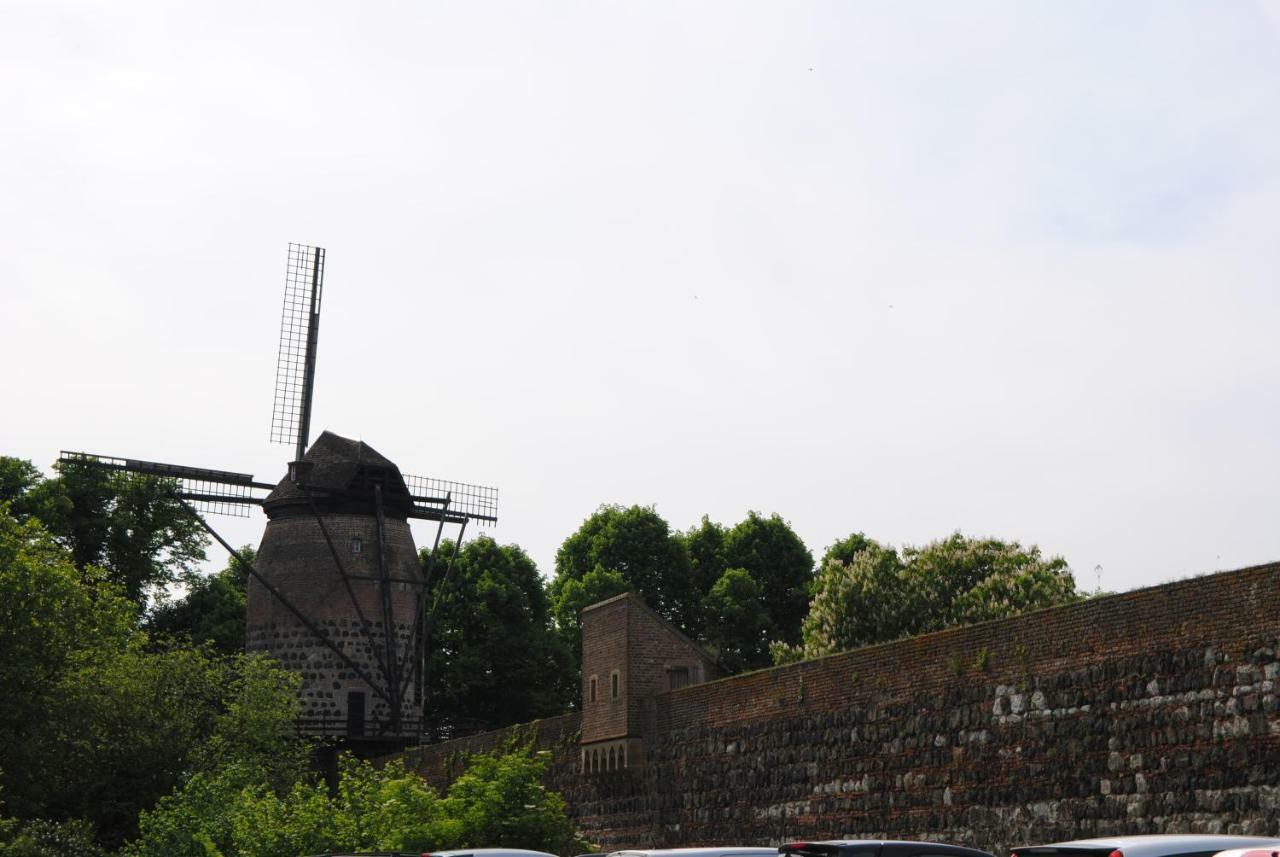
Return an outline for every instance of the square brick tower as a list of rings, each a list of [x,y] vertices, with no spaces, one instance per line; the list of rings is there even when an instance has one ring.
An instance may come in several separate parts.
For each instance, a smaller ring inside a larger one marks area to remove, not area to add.
[[[625,593],[584,608],[581,615],[582,641],[582,689],[581,772],[590,774],[638,767],[643,764],[646,710],[665,693],[722,676],[713,658],[700,646],[644,604],[635,594]]]

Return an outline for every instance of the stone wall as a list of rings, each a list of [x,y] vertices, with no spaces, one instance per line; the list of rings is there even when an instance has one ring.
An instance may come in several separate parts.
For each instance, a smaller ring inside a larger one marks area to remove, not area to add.
[[[558,718],[550,786],[562,792],[584,833],[605,847],[772,843],[801,838],[862,837],[930,838],[974,845],[1001,855],[1017,844],[1104,834],[1195,831],[1280,835],[1280,716],[1277,712],[1280,564],[1186,580],[997,622],[948,631],[664,693],[646,702],[644,767],[603,773],[581,773],[571,741],[575,717]],[[495,746],[500,734],[416,750],[410,763],[441,786],[451,774],[444,763],[462,749]]]

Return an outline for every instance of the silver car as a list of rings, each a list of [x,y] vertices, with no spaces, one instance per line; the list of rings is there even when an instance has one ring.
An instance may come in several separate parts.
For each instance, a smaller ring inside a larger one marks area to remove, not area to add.
[[[1012,857],[1212,857],[1223,851],[1235,849],[1260,848],[1276,845],[1277,839],[1273,837],[1187,834],[1167,834],[1163,835],[1137,835],[1078,840],[1035,846],[1018,847],[1013,850]]]

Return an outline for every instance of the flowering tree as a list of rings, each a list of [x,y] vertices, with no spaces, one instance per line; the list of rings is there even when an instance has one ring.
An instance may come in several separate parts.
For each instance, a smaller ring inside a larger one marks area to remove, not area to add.
[[[956,626],[1005,617],[1081,599],[1068,564],[1060,557],[1043,558],[1038,547],[991,539],[970,539],[959,533],[921,547],[907,547],[899,552],[859,536],[859,549],[846,559],[830,553],[817,579],[811,609],[804,623],[802,647],[789,649],[777,646],[773,655],[779,662],[800,657],[813,657]]]

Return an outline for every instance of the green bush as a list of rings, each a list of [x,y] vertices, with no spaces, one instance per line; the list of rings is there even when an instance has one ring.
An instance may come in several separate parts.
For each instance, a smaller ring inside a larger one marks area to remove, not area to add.
[[[466,769],[443,798],[397,760],[380,767],[344,756],[341,760],[338,794],[332,798],[316,779],[301,777],[286,788],[274,787],[242,765],[229,766],[210,774],[195,774],[186,785],[141,817],[142,836],[126,848],[126,857],[286,857],[342,851],[424,851],[471,847],[521,847],[569,854],[589,849],[566,816],[564,799],[541,784],[548,756],[519,749],[504,753],[472,756]]]

